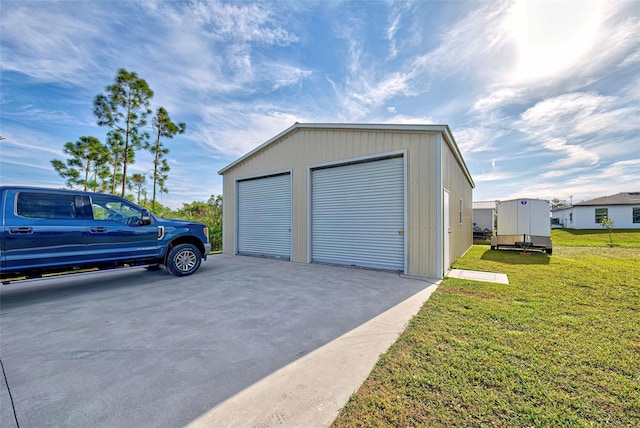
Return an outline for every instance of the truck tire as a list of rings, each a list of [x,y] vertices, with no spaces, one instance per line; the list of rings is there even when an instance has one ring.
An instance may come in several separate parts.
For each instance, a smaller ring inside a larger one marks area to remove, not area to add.
[[[197,247],[191,244],[186,243],[175,246],[169,253],[166,265],[169,272],[176,276],[184,276],[189,275],[197,271],[200,266],[202,257]]]

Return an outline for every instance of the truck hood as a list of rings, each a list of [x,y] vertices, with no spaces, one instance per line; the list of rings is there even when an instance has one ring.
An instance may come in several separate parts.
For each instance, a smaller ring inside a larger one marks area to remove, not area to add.
[[[191,225],[198,224],[202,224],[200,223],[201,222],[178,219],[174,219],[156,218],[156,221],[158,225],[165,226],[178,227]]]

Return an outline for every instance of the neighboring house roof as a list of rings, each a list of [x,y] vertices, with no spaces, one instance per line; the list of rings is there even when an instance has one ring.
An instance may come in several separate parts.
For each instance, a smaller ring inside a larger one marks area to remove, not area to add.
[[[448,125],[433,125],[401,124],[373,124],[323,123],[297,123],[267,141],[220,170],[218,174],[222,175],[226,172],[246,159],[257,153],[286,136],[300,129],[338,129],[394,131],[415,131],[440,132],[443,136],[445,141],[451,149],[454,155],[461,167],[472,188],[474,188],[475,184],[461,154]]]
[[[608,196],[601,197],[578,203],[574,204],[574,206],[591,206],[614,205],[640,205],[640,192],[622,192],[617,194]]]
[[[472,209],[496,209],[497,203],[497,201],[473,201],[472,205]]]

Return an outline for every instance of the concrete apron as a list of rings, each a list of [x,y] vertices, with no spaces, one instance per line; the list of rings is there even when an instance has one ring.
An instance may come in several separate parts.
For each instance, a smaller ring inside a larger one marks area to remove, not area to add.
[[[438,287],[439,281],[428,287],[383,313],[303,357],[278,370],[216,406],[189,424],[188,428],[219,427],[326,427],[330,425],[353,392],[357,390],[368,376],[381,354],[394,343],[409,321]]]
[[[467,270],[455,269],[451,269],[446,276],[450,278],[464,279],[468,280],[484,282],[498,283],[505,284],[509,284],[508,278],[509,277],[505,274],[490,272],[486,272]]]

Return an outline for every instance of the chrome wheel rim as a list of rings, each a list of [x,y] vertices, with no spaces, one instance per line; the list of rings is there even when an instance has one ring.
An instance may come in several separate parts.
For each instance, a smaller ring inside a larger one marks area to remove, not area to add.
[[[196,264],[197,256],[193,251],[186,250],[181,252],[176,256],[175,263],[178,268],[182,271],[188,271],[194,268]]]

